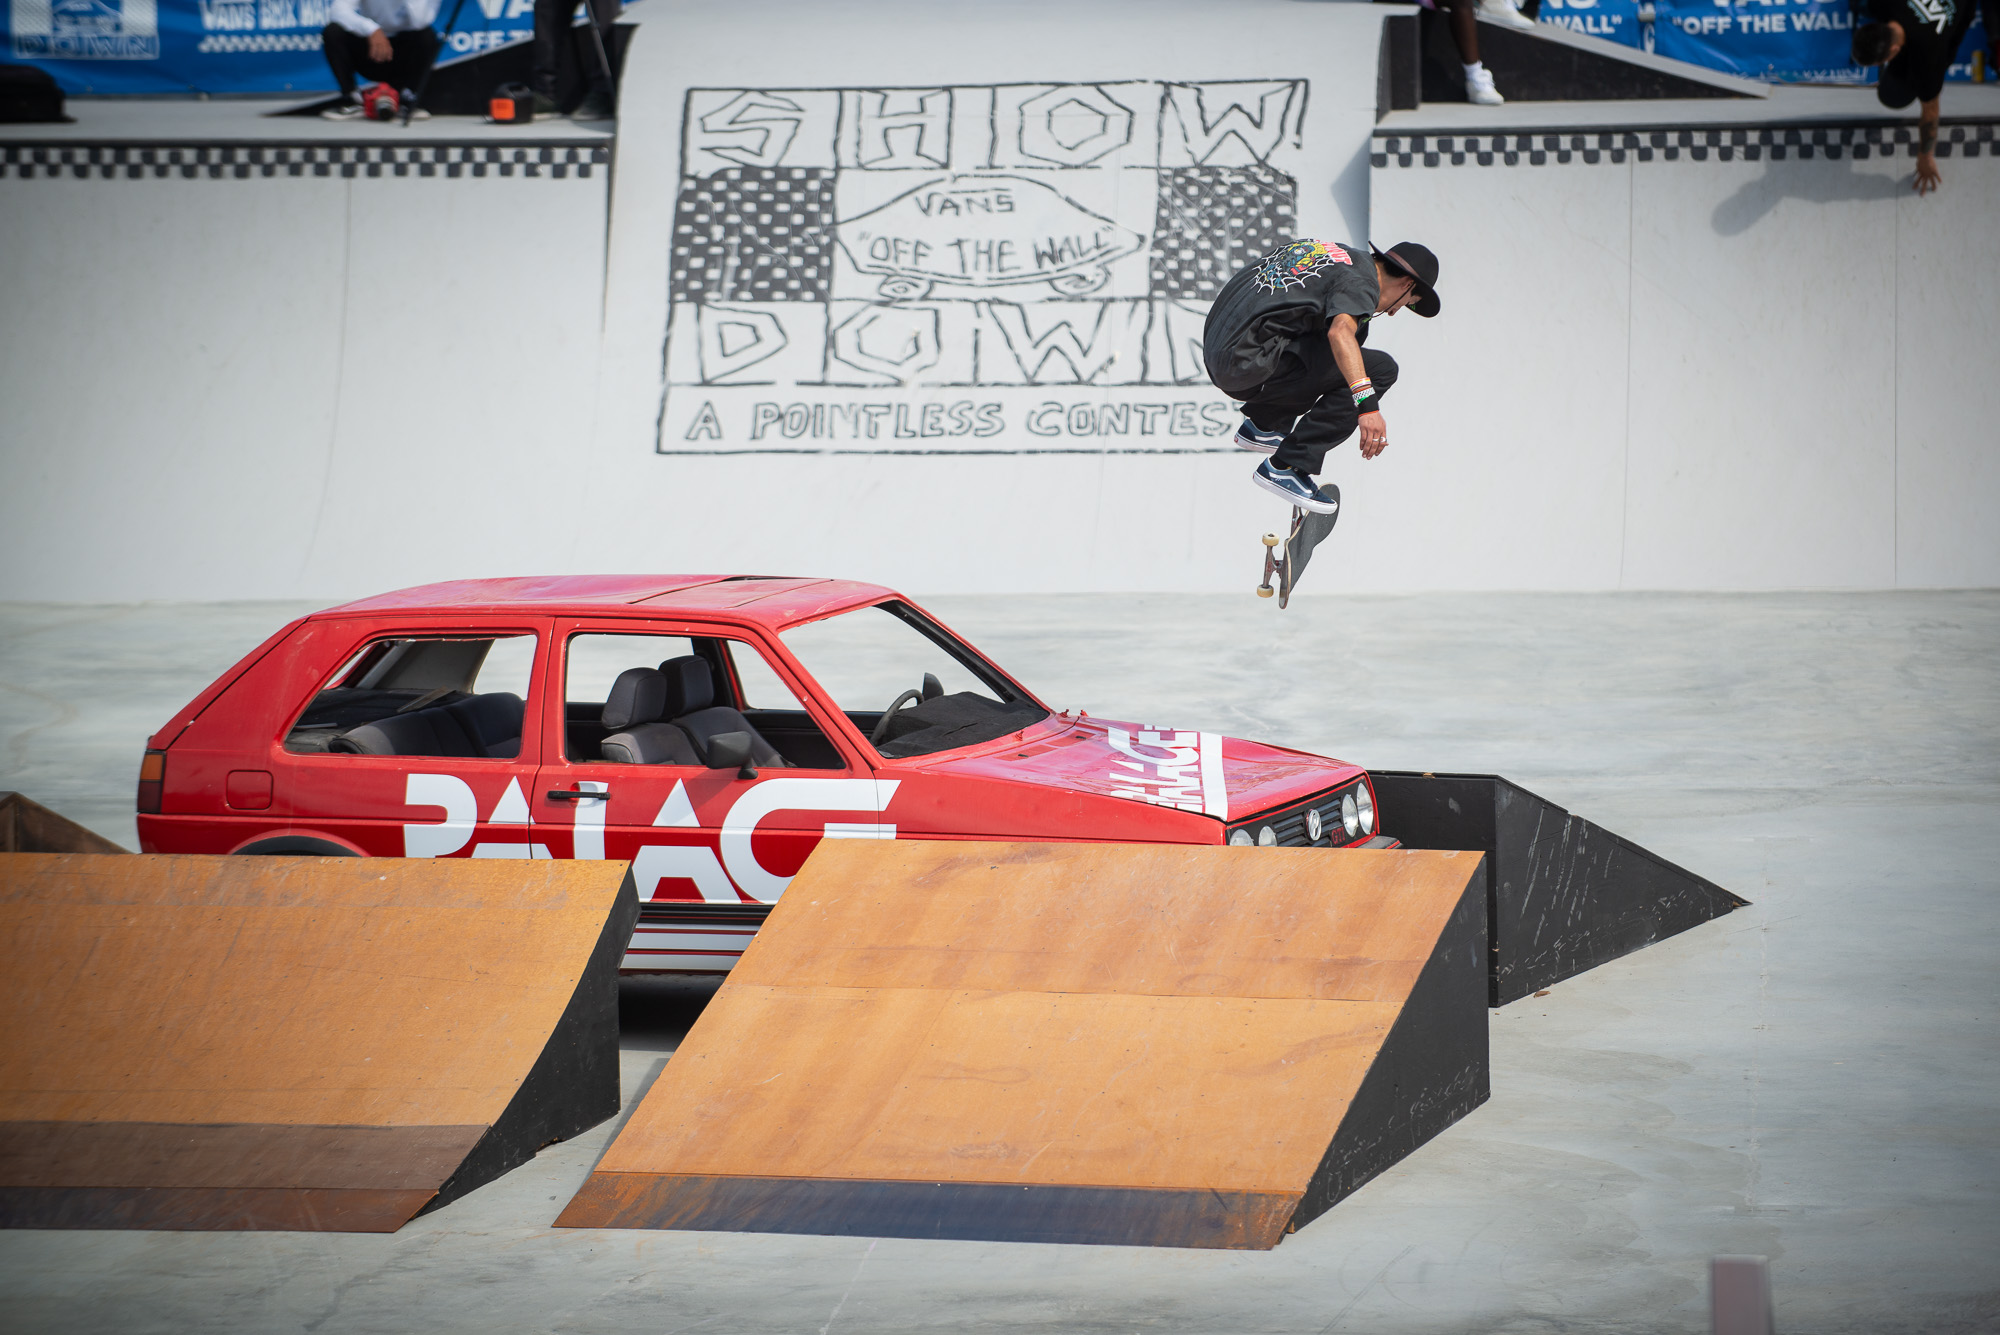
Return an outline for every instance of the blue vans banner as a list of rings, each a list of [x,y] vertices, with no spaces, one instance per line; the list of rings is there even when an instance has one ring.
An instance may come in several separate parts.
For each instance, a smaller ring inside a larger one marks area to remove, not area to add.
[[[1653,49],[1660,54],[1731,74],[1789,84],[1872,84],[1877,73],[1848,59],[1848,45],[1854,34],[1854,18],[1846,0],[1656,0]],[[1972,53],[1986,45],[1986,28],[1975,19],[1948,78],[1963,80],[1972,76]]]
[[[1633,47],[1643,46],[1640,0],[1542,0],[1538,15],[1541,22],[1564,27],[1572,31]]]
[[[1767,81],[1821,83],[1874,83],[1876,70],[1851,64],[1850,47],[1853,19],[1848,0],[1655,0],[1654,45],[1657,54],[1729,73]],[[1982,21],[1976,19],[1947,78],[1960,81],[1970,78],[1972,53],[1987,45]],[[1544,0],[1543,18],[1549,18],[1549,0]]]
[[[156,94],[307,94],[332,91],[333,83],[320,50],[320,32],[329,20],[329,0],[0,0],[0,58],[45,67],[69,95]],[[1849,63],[1850,0],[1542,0],[1539,19],[1580,33],[1746,77],[1784,82],[1871,83],[1875,72]],[[447,62],[532,37],[533,0],[463,0],[443,58]],[[1968,79],[1972,53],[1986,44],[1985,29],[1975,21],[1949,78]],[[453,3],[445,0],[436,25],[443,30]]]
[[[330,20],[328,0],[0,0],[5,23],[0,59],[48,69],[68,95],[163,94],[309,94],[334,90],[333,80],[321,50],[321,31]],[[441,59],[461,58],[533,37],[533,0],[464,0]],[[435,26],[443,31],[454,1],[444,0]]]

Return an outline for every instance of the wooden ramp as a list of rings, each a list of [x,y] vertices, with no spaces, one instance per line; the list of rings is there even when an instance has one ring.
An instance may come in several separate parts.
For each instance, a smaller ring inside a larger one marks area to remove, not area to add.
[[[820,845],[557,1225],[1249,1248],[1268,1248],[1487,1098],[1485,886],[1478,853],[829,840]]]
[[[537,1148],[600,1123],[618,1109],[616,969],[638,911],[626,863],[55,855],[0,855],[0,1097],[0,1224],[7,1227],[389,1231],[532,1158]]]
[[[128,850],[17,792],[0,790],[0,853],[29,852],[122,854]]]

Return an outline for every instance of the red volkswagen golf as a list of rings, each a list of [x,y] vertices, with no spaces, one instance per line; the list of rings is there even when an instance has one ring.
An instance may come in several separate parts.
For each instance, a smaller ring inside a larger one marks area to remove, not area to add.
[[[631,859],[643,913],[623,966],[633,972],[720,972],[729,968],[821,838],[946,838],[1382,847],[1368,775],[1340,761],[1201,732],[1054,713],[1018,682],[910,601],[881,586],[821,579],[726,576],[584,576],[463,581],[407,589],[320,612],[284,627],[209,687],[148,741],[137,797],[144,851],[432,857]]]

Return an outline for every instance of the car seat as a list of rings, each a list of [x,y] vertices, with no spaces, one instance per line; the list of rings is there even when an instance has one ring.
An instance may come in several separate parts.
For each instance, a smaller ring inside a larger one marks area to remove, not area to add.
[[[702,658],[691,655],[663,661],[658,669],[666,684],[666,713],[674,726],[687,733],[705,760],[710,742],[718,735],[735,732],[745,733],[752,742],[751,764],[760,767],[786,767],[790,765],[752,725],[742,713],[732,707],[713,704],[715,696],[710,665]]]
[[[668,695],[666,679],[657,669],[638,667],[623,671],[613,684],[600,719],[607,733],[599,748],[602,761],[627,764],[662,764],[696,766],[702,763],[684,730],[662,721]]]
[[[389,716],[351,729],[330,739],[327,749],[332,752],[377,755],[510,758],[518,756],[525,708],[521,699],[511,693],[497,692],[473,696],[453,703]]]

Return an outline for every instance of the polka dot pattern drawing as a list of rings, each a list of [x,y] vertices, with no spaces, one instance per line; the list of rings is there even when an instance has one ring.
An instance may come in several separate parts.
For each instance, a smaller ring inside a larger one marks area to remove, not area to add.
[[[811,167],[740,167],[685,181],[678,200],[671,249],[670,290],[675,301],[824,301],[828,299],[833,241],[835,171]]]
[[[1296,187],[1292,177],[1268,165],[1250,166],[1204,166],[1163,169],[1159,173],[1158,200],[1151,268],[1151,293],[1155,296],[1211,301],[1235,273],[1296,234]]]

